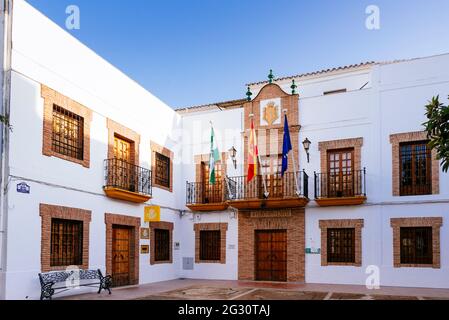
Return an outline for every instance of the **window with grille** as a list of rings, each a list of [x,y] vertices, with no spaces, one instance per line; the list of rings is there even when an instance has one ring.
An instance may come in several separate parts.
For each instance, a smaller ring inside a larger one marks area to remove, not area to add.
[[[170,158],[156,152],[155,155],[155,184],[168,188],[170,188]]]
[[[51,226],[51,251],[50,266],[59,266],[82,265],[83,243],[83,221],[76,221],[57,219],[52,219]]]
[[[355,263],[355,228],[338,228],[334,229],[327,229],[327,259],[329,263]]]
[[[432,233],[432,227],[404,227],[400,229],[400,246],[401,264],[433,264]]]
[[[400,144],[400,192],[401,196],[431,194],[431,150],[427,145],[427,141],[422,142],[404,143]]]
[[[79,160],[83,160],[84,138],[84,120],[82,117],[75,114],[56,105],[53,105],[53,121],[52,144],[52,150],[57,153]]]
[[[219,261],[221,258],[221,233],[218,229],[213,231],[200,231],[200,250],[199,254],[200,256],[200,260],[209,261]]]
[[[169,261],[170,259],[170,231],[165,229],[155,229],[155,261]]]

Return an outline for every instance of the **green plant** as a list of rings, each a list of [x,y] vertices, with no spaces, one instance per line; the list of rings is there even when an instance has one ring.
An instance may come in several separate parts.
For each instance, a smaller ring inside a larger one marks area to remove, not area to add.
[[[430,140],[429,144],[430,148],[437,151],[437,159],[442,161],[441,165],[444,172],[449,171],[449,106],[439,102],[439,95],[433,98],[426,107],[426,114],[428,121],[423,124]]]

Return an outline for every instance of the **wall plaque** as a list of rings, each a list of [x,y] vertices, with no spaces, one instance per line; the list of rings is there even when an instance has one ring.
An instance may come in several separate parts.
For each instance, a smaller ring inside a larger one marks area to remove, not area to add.
[[[141,228],[140,231],[140,238],[143,239],[150,239],[150,229],[148,228]]]
[[[291,210],[287,209],[283,209],[279,210],[271,210],[269,211],[265,210],[251,211],[250,213],[250,217],[253,218],[278,218],[291,217]]]
[[[149,245],[141,245],[141,254],[149,254],[150,249]]]

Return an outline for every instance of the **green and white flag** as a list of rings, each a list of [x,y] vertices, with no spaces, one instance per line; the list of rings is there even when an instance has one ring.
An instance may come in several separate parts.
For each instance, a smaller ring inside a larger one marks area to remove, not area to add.
[[[216,177],[215,166],[216,162],[221,161],[221,156],[217,146],[213,126],[211,129],[211,149],[209,166],[209,170],[210,174],[209,181],[210,184],[215,185],[216,181]]]

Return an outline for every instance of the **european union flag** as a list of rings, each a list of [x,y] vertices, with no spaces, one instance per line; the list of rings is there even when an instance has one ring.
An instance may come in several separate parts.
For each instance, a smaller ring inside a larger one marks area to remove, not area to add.
[[[287,170],[288,166],[288,153],[292,150],[292,146],[290,137],[289,128],[287,117],[287,115],[285,115],[284,127],[283,142],[282,166],[282,176],[284,176],[284,174]]]

